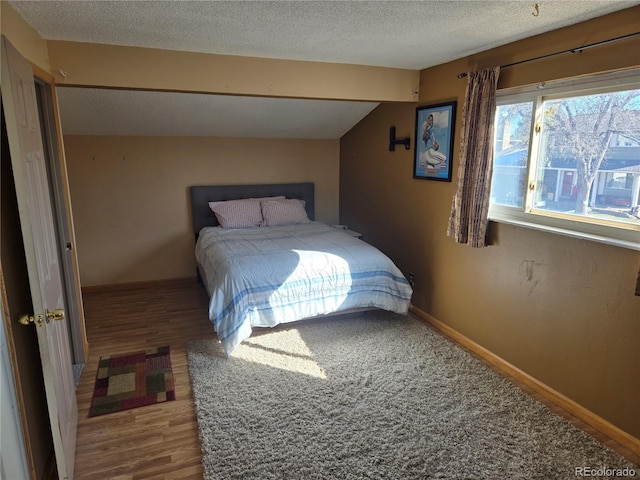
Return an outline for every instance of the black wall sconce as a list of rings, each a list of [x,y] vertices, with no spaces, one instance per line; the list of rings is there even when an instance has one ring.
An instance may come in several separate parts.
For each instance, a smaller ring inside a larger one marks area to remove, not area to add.
[[[389,146],[389,151],[395,151],[395,145],[401,144],[404,145],[406,150],[410,150],[410,136],[402,139],[396,139],[396,129],[394,125],[390,128],[390,132],[389,139],[390,137]]]

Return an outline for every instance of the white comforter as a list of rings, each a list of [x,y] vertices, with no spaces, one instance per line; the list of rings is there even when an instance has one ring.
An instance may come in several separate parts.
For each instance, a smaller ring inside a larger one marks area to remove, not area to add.
[[[227,355],[252,334],[251,326],[265,327],[356,308],[379,308],[403,314],[407,312],[412,290],[404,276],[389,258],[374,247],[346,233],[319,222],[301,225],[239,229],[224,229],[217,227],[205,227],[200,233],[196,248],[196,257],[210,298],[209,317],[214,324],[219,339]]]

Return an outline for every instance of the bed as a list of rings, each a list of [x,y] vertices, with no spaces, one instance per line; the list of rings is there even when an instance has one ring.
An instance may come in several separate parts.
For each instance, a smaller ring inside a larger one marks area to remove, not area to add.
[[[404,314],[408,311],[412,290],[404,275],[388,257],[374,247],[344,231],[315,220],[314,185],[310,183],[286,184],[199,186],[190,187],[193,229],[196,240],[195,254],[199,276],[210,298],[208,313],[225,352],[229,356],[240,343],[250,337],[253,327],[270,327],[299,320],[363,309],[382,309]],[[243,209],[241,227],[233,228],[238,217],[235,212],[240,205]],[[251,215],[259,211],[261,224]]]

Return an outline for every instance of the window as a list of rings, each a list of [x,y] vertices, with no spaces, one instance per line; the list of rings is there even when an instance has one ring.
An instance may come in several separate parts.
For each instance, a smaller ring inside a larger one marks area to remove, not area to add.
[[[513,223],[640,249],[640,70],[626,72],[503,92],[499,92],[495,123],[494,158],[489,216],[491,220]]]

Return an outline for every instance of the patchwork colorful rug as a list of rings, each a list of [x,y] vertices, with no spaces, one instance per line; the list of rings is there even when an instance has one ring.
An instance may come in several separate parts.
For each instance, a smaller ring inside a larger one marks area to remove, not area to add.
[[[174,380],[171,365],[169,345],[158,348],[121,355],[104,356],[100,359],[89,417],[101,415],[168,401],[175,400]]]

